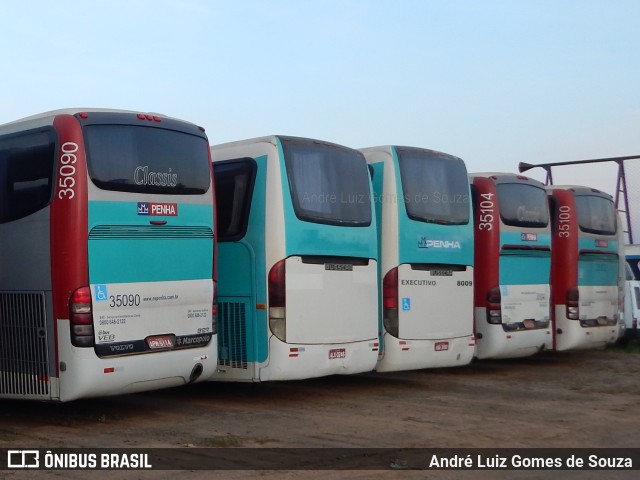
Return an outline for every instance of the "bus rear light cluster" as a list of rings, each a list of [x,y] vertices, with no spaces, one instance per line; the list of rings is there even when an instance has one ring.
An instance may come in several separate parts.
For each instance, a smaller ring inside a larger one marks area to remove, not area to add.
[[[286,275],[285,260],[280,260],[269,270],[268,281],[269,309],[269,326],[272,333],[280,340],[286,342]]]
[[[399,323],[398,300],[398,268],[394,266],[385,276],[383,280],[383,322],[385,330],[391,335],[397,338],[399,337]]]
[[[73,346],[80,347],[92,347],[94,344],[94,334],[92,308],[91,291],[88,286],[77,288],[72,294],[69,303],[69,314],[71,333],[71,341]]]
[[[153,115],[139,113],[138,115],[137,113],[137,118],[141,120],[144,120],[157,122],[161,122],[161,118],[157,116]]]
[[[566,316],[568,319],[579,320],[579,292],[578,287],[572,287],[567,290],[566,297]]]
[[[491,324],[502,324],[501,305],[501,293],[500,288],[501,287],[497,286],[490,289],[487,293],[486,299],[487,301],[487,322]]]

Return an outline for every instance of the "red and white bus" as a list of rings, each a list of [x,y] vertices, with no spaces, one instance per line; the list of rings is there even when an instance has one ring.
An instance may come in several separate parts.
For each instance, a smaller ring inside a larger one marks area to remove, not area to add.
[[[474,212],[475,246],[474,294],[475,312],[476,356],[480,358],[510,358],[528,356],[551,346],[550,313],[550,291],[551,247],[549,213],[546,192],[542,183],[524,176],[508,173],[477,173],[470,174]]]
[[[123,111],[90,109],[49,112],[0,126],[0,397],[60,401],[149,390],[208,379],[216,369],[217,345],[215,331],[214,216],[209,146],[204,130],[192,124],[163,116]]]
[[[552,220],[552,265],[551,269],[553,334],[553,350],[582,349],[600,347],[616,341],[618,334],[618,318],[620,309],[619,280],[620,259],[619,224],[615,207],[611,196],[596,189],[579,186],[553,186],[547,187]]]

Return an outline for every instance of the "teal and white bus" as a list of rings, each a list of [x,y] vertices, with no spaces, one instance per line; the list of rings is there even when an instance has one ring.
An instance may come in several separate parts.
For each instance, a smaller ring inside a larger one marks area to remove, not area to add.
[[[475,299],[476,357],[481,358],[512,358],[532,355],[552,345],[550,301],[551,233],[548,204],[544,185],[536,180],[520,175],[508,173],[475,173],[470,176],[472,187],[474,211],[476,274],[474,279]]]
[[[58,401],[135,392],[173,386],[206,379],[214,373],[217,348],[215,332],[214,215],[209,146],[204,130],[190,123],[163,116],[115,110],[77,109],[48,112],[0,126],[0,397]]]
[[[461,159],[441,152],[419,148],[395,146],[384,146],[362,149],[371,169],[378,227],[380,254],[379,273],[381,281],[380,299],[381,307],[380,315],[381,349],[376,371],[388,371],[464,365],[472,361],[475,346],[473,328],[473,227],[471,215],[470,189],[465,164]]]
[[[376,226],[366,161],[361,153],[352,149],[318,140],[280,136],[270,136],[215,146],[211,148],[217,200],[219,241],[218,368],[213,380],[254,381],[287,380],[372,371],[378,356]]]

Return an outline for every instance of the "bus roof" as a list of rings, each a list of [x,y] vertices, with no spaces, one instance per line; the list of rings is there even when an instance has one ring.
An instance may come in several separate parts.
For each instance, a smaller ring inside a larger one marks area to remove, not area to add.
[[[384,145],[372,147],[361,148],[357,149],[363,152],[363,153],[375,151],[384,151],[388,152],[392,149],[400,150],[405,149],[409,149],[420,150],[429,153],[460,159],[460,157],[444,152],[427,148],[403,145],[393,145]]]
[[[159,113],[145,112],[121,109],[95,108],[67,108],[63,109],[58,109],[40,113],[29,116],[19,119],[0,125],[0,128],[22,123],[33,122],[50,118],[60,115],[74,115],[80,113],[90,113],[94,112],[115,113],[138,114],[150,115],[166,119],[170,119],[183,122],[190,123],[183,120],[167,116]]]
[[[477,177],[480,178],[488,178],[495,177],[496,180],[503,181],[508,181],[513,179],[520,180],[525,180],[537,186],[544,188],[544,184],[536,179],[516,173],[506,172],[475,172],[469,174],[469,178],[472,179]]]
[[[608,198],[612,200],[613,198],[610,194],[591,187],[578,185],[547,185],[546,188],[549,191],[556,189],[561,190],[571,190],[581,194],[589,193]]]
[[[623,247],[625,248],[625,253],[628,258],[634,258],[639,257],[640,259],[640,244],[627,244]]]
[[[274,134],[265,136],[257,137],[219,144],[211,145],[211,150],[223,149],[245,145],[267,143],[275,146],[278,139],[283,140],[287,140],[307,142],[312,142],[325,145],[329,145],[342,148],[348,148],[354,150],[350,147],[343,145],[331,142],[308,137],[303,137],[283,135],[278,135]]]

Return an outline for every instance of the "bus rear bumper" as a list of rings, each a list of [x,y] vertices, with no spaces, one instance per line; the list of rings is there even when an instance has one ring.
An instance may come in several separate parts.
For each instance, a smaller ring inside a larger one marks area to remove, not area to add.
[[[80,398],[126,394],[172,387],[207,380],[214,374],[217,361],[217,339],[215,335],[206,347],[166,351],[143,354],[104,358],[98,358],[92,348],[78,348],[70,345],[68,322],[58,320],[58,334],[62,347],[59,353],[59,388],[61,401],[68,401]]]
[[[556,306],[555,334],[555,350],[558,351],[602,348],[609,344],[613,343],[617,340],[619,333],[619,329],[618,325],[605,325],[590,327],[582,327],[578,320],[567,319],[564,313],[566,310],[565,305]]]
[[[546,328],[508,332],[504,331],[502,325],[487,325],[483,326],[482,331],[478,330],[478,336],[476,350],[476,357],[479,359],[487,359],[492,358],[496,359],[519,358],[534,355],[542,350],[551,348],[553,339],[551,324]]]
[[[411,340],[405,340],[397,338],[385,333],[384,338],[384,356],[377,362],[376,371],[383,372],[461,366],[468,364],[473,358],[475,348],[474,335],[454,338]]]
[[[377,339],[349,343],[335,344],[288,344],[278,340],[275,336],[271,336],[269,342],[269,359],[268,364],[260,369],[259,377],[260,381],[285,380],[295,380],[319,377],[338,374],[351,374],[368,372],[373,370],[377,361],[379,345]]]

